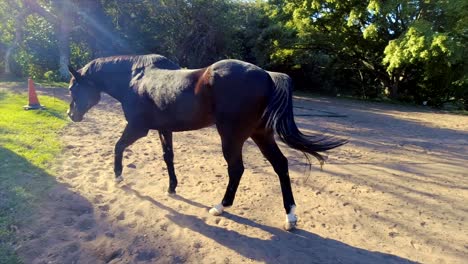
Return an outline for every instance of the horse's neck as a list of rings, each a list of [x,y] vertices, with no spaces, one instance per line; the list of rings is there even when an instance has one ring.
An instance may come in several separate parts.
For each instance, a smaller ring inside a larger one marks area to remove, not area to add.
[[[127,95],[130,91],[129,82],[125,77],[125,73],[115,73],[111,74],[105,74],[95,75],[93,79],[96,79],[98,84],[97,87],[100,91],[109,95],[118,101],[122,102]]]
[[[123,92],[122,85],[120,84],[116,84],[114,85],[107,85],[101,88],[101,92],[105,93],[109,95],[120,102],[122,102],[125,97],[125,95]]]

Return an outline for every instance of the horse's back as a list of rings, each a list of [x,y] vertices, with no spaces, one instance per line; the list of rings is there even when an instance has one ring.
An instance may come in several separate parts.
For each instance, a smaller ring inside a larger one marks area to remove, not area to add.
[[[210,69],[212,73],[213,84],[223,85],[222,90],[230,89],[235,90],[238,92],[244,90],[248,91],[250,93],[262,93],[262,92],[270,89],[272,82],[268,72],[253,64],[238,60],[228,59],[219,61],[210,66]]]
[[[212,72],[212,90],[217,115],[227,116],[245,121],[249,119],[256,120],[260,118],[269,100],[274,88],[270,75],[263,69],[253,64],[237,60],[223,60],[214,64],[209,68]]]
[[[141,77],[135,78],[132,83],[133,88],[137,96],[138,111],[137,115],[150,117],[145,122],[153,129],[167,129],[173,131],[179,131],[197,129],[208,125],[212,123],[210,116],[210,109],[204,105],[206,101],[199,95],[195,94],[195,86],[200,70],[185,70],[179,69],[175,70],[153,67],[145,70]]]

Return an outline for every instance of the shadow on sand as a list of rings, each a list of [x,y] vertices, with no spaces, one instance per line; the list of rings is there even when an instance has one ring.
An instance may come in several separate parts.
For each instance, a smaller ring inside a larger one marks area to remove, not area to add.
[[[271,239],[265,240],[253,237],[249,237],[241,234],[234,230],[228,230],[225,228],[209,225],[204,221],[196,216],[183,214],[155,200],[149,196],[143,195],[138,191],[127,185],[125,185],[121,188],[128,193],[132,194],[141,199],[147,201],[161,209],[169,213],[166,217],[175,224],[181,227],[187,228],[215,241],[220,244],[233,250],[245,257],[257,261],[263,261],[266,263],[414,263],[412,261],[392,255],[363,249],[351,246],[341,242],[331,239],[324,238],[304,230],[299,229],[292,232],[286,232],[280,229],[264,225],[243,217],[235,215],[225,212],[223,217],[230,220],[250,227],[259,229],[271,234]],[[208,207],[192,200],[189,200],[179,195],[177,195],[172,198],[207,211]]]

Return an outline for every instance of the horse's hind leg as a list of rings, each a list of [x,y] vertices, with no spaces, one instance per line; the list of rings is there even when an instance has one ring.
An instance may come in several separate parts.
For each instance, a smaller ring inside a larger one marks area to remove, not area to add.
[[[245,141],[248,137],[247,133],[239,131],[233,131],[243,126],[240,126],[235,127],[230,125],[224,126],[217,125],[218,131],[221,137],[223,154],[228,166],[229,182],[223,199],[221,203],[213,207],[209,212],[213,215],[220,215],[224,210],[224,208],[232,205],[242,176],[244,171],[244,167],[242,157],[242,147]]]
[[[262,131],[255,132],[251,137],[260,149],[262,153],[272,165],[279,178],[282,192],[284,206],[286,213],[286,222],[284,228],[288,231],[292,229],[296,226],[297,218],[295,214],[295,204],[291,186],[290,179],[288,171],[288,162],[286,158],[282,153],[275,141],[273,131]]]
[[[115,146],[115,151],[114,168],[115,178],[116,182],[120,182],[123,180],[122,173],[123,168],[122,167],[122,163],[123,153],[125,149],[139,139],[147,135],[149,130],[147,129],[134,127],[127,124],[122,135],[118,141]]]
[[[166,131],[159,131],[159,135],[162,146],[163,152],[163,157],[166,164],[169,176],[169,182],[168,193],[171,194],[175,194],[176,192],[176,188],[178,183],[177,178],[175,172],[173,160],[174,159],[173,148],[172,132]]]

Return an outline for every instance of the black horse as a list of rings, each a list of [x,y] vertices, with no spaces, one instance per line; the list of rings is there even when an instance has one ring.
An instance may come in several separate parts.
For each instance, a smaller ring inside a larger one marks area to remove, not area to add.
[[[284,206],[287,215],[285,229],[289,230],[296,225],[295,205],[288,172],[288,161],[277,146],[274,137],[275,130],[283,142],[295,149],[314,156],[322,163],[324,158],[318,153],[346,144],[346,140],[340,140],[325,136],[307,137],[298,130],[293,116],[291,79],[285,74],[266,71],[252,64],[236,60],[222,60],[202,69],[189,70],[183,69],[163,56],[154,55],[122,56],[95,59],[77,72],[69,66],[71,75],[70,88],[72,100],[68,112],[69,117],[76,122],[81,121],[88,110],[99,102],[101,92],[107,93],[121,103],[127,122],[124,132],[116,144],[114,169],[116,180],[122,182],[122,156],[125,149],[137,140],[147,135],[150,129],[158,130],[169,175],[169,193],[175,193],[177,181],[173,163],[172,132],[194,130],[215,124],[222,141],[222,151],[228,166],[229,182],[222,202],[211,209],[210,213],[214,215],[222,214],[224,208],[232,205],[244,169],[242,157],[242,148],[245,141],[250,137],[258,146],[263,154],[272,165],[280,180]]]

